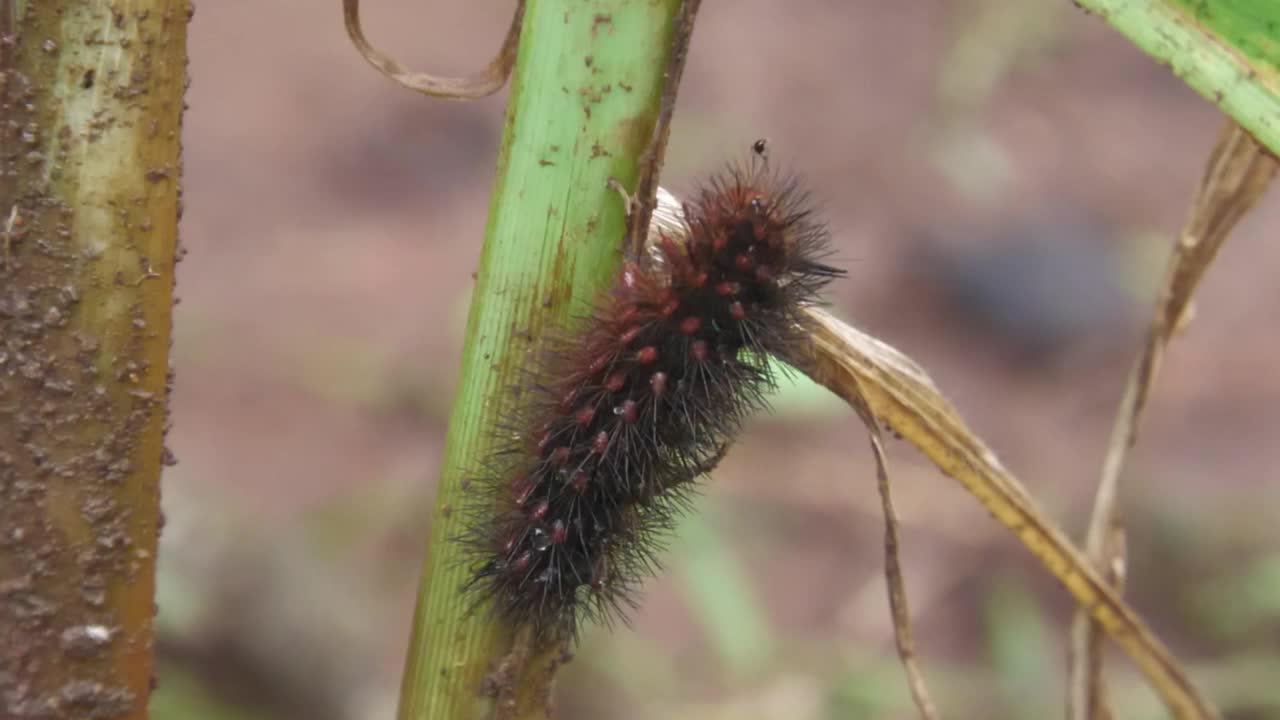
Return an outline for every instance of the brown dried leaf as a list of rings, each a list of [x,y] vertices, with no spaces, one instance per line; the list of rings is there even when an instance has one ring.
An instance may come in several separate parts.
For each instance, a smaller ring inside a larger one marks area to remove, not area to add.
[[[1164,702],[1177,718],[1216,718],[1218,714],[1196,689],[1168,650],[1137,615],[1089,564],[1083,555],[1034,503],[1027,492],[981,441],[968,428],[922,369],[892,347],[847,325],[821,309],[811,308],[812,345],[787,360],[856,408],[865,405],[872,415],[917,447],[946,474],[955,479],[1020,540],[1063,585],[1141,669]]]

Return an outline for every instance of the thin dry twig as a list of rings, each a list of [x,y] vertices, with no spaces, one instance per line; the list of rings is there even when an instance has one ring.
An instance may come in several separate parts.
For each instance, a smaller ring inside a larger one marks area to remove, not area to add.
[[[702,0],[685,0],[673,20],[673,45],[664,74],[666,82],[657,119],[649,142],[639,159],[639,172],[635,191],[628,201],[628,229],[625,247],[638,255],[648,239],[651,218],[658,201],[657,194],[659,178],[663,163],[678,91],[686,62],[695,20]]]
[[[1218,718],[1216,710],[1197,690],[1169,651],[1067,538],[1037,506],[1020,483],[1000,463],[993,453],[970,431],[923,370],[892,347],[849,326],[819,308],[807,308],[811,345],[795,349],[788,361],[855,407],[864,403],[873,417],[879,418],[923,452],[945,474],[955,479],[1024,544],[1136,663],[1175,717],[1183,719]]]
[[[1103,635],[1100,627],[1091,639],[1088,648],[1088,666],[1090,690],[1088,698],[1088,717],[1092,720],[1112,720],[1113,715],[1110,709],[1103,668]],[[1125,532],[1122,526],[1116,525],[1109,534],[1106,553],[1113,560],[1105,569],[1104,578],[1115,590],[1118,595],[1123,595],[1126,576],[1125,555]]]
[[[868,431],[869,440],[876,466],[877,482],[885,523],[884,549],[885,553],[885,573],[896,647],[901,662],[907,675],[908,685],[914,702],[924,720],[937,720],[938,713],[929,693],[921,670],[917,661],[909,607],[899,557],[898,521],[892,500],[885,453],[880,429],[875,417],[865,403],[858,403],[854,407]]]
[[[444,77],[410,71],[393,59],[372,47],[365,37],[359,20],[359,0],[343,0],[344,20],[348,35],[358,51],[369,63],[383,74],[406,88],[431,96],[451,100],[473,100],[493,94],[504,85],[515,63],[526,0],[519,0],[503,44],[494,59],[479,73],[466,77]]]
[[[1228,120],[1211,154],[1183,230],[1175,246],[1155,313],[1140,355],[1131,369],[1112,431],[1086,539],[1086,551],[1095,568],[1107,573],[1124,562],[1123,542],[1113,540],[1122,530],[1117,503],[1119,480],[1128,452],[1136,442],[1139,422],[1165,350],[1172,337],[1186,325],[1191,314],[1193,293],[1238,221],[1264,193],[1277,170],[1277,159],[1233,121]],[[1068,689],[1068,717],[1074,720],[1093,720],[1110,717],[1101,686],[1102,630],[1081,608],[1072,623]]]

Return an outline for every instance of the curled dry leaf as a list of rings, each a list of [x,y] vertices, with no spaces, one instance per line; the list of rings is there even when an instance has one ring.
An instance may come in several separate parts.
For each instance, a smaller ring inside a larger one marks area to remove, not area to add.
[[[1217,712],[1195,688],[1175,659],[1133,610],[1115,593],[1066,537],[1035,504],[1021,485],[965,424],[922,369],[892,347],[849,326],[819,308],[809,308],[813,346],[798,351],[788,361],[855,407],[863,406],[921,451],[946,474],[960,482],[996,519],[1006,526],[1136,663],[1176,718],[1217,718]]]
[[[343,0],[344,22],[350,40],[365,60],[387,77],[407,88],[430,96],[454,100],[471,100],[491,95],[502,87],[514,66],[525,8],[524,0],[519,1],[503,44],[496,56],[482,71],[471,76],[459,78],[443,77],[411,71],[370,45],[364,35],[359,18],[359,0]]]
[[[665,200],[674,201],[668,192],[666,198],[658,197],[660,172],[662,168],[677,96],[687,59],[694,26],[702,0],[683,0],[673,19],[671,51],[664,70],[665,89],[660,101],[659,113],[648,143],[638,160],[637,184],[632,199],[628,199],[627,246],[632,252],[638,252],[651,240],[651,222]],[[669,218],[658,218],[659,224],[665,220],[677,223],[682,221]],[[673,210],[662,211],[670,215],[677,215]]]
[[[1139,421],[1168,342],[1188,324],[1194,308],[1191,298],[1234,226],[1265,191],[1277,171],[1277,159],[1234,121],[1228,121],[1220,134],[1195,195],[1187,221],[1175,245],[1152,322],[1140,354],[1129,374],[1108,445],[1086,540],[1086,550],[1095,567],[1106,570],[1123,561],[1123,545],[1107,539],[1122,531],[1117,504],[1119,481],[1127,454],[1136,442]],[[1072,623],[1069,675],[1068,716],[1074,720],[1101,717],[1106,712],[1101,686],[1101,628],[1080,610]]]

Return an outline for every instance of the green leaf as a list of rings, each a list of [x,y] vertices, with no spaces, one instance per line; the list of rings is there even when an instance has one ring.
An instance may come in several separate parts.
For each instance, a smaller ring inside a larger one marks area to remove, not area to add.
[[[1076,4],[1104,19],[1152,57],[1169,66],[1176,75],[1238,123],[1272,151],[1280,154],[1280,2],[1271,0],[1076,0]]]
[[[777,393],[769,397],[769,404],[774,416],[790,419],[827,419],[849,415],[848,406],[827,390],[806,376],[780,361],[770,357],[768,361],[778,386]]]

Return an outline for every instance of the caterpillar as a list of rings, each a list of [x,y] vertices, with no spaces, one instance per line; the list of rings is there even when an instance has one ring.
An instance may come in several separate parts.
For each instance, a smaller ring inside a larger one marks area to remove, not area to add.
[[[767,159],[765,141],[757,141],[745,162],[732,163],[700,184],[682,207],[663,189],[648,241],[625,259],[619,280],[587,316],[553,340],[536,374],[533,394],[510,424],[511,435],[472,483],[477,490],[463,534],[470,578],[464,589],[512,625],[531,625],[539,636],[576,636],[583,622],[624,619],[636,605],[640,583],[659,569],[658,557],[677,515],[687,509],[696,481],[716,465],[750,413],[768,407],[764,396],[776,386],[766,358],[794,348],[806,331],[801,307],[818,301],[825,286],[844,272],[821,262],[830,254],[828,233],[795,175],[776,173]]]

